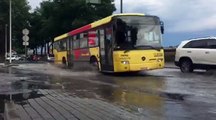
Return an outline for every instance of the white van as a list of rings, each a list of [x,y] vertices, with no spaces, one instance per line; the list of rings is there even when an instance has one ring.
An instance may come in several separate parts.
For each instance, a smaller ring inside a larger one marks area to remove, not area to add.
[[[209,37],[205,38],[200,38],[183,41],[181,43],[176,50],[175,61],[175,65],[179,67],[180,67],[181,71],[184,72],[193,72],[194,69],[205,69],[207,70],[212,69],[216,69],[216,37]]]

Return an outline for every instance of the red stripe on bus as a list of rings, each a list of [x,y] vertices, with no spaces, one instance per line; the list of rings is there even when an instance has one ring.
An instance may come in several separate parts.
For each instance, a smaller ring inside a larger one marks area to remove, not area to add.
[[[88,33],[88,37],[97,37],[97,32],[95,31],[89,31]]]
[[[88,25],[84,26],[75,30],[74,30],[70,32],[69,31],[69,35],[74,35],[82,32],[90,29],[91,27],[91,25]]]
[[[88,34],[88,37],[96,37],[97,36],[96,33],[94,34]]]
[[[74,50],[74,59],[77,60],[78,60],[81,54],[81,51],[79,50]]]
[[[88,44],[91,45],[96,45],[95,39],[89,39]]]

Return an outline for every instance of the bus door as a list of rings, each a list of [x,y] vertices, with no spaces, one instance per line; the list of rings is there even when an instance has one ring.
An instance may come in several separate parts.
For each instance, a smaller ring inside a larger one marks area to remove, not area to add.
[[[104,71],[112,71],[114,70],[113,65],[113,61],[112,57],[113,59],[112,52],[112,36],[111,32],[110,35],[107,28],[104,30],[105,29],[101,29],[99,30],[100,50],[100,56],[101,70]]]
[[[73,64],[72,60],[73,62],[72,53],[73,53],[72,48],[72,37],[69,37],[67,40],[67,57],[68,67],[72,67],[72,62]]]

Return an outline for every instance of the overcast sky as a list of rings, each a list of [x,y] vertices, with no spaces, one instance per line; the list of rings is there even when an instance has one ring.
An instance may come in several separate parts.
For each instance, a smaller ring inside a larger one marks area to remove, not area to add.
[[[169,44],[173,44],[172,43],[176,44],[183,39],[206,36],[216,36],[216,9],[215,4],[216,6],[216,0],[207,0],[209,1],[203,0],[135,0],[123,0],[123,7],[124,5],[123,11],[126,12],[137,12],[141,13],[157,15],[158,16],[164,21],[165,25],[165,36],[166,42],[170,42]],[[30,4],[34,9],[38,4],[43,0],[29,0]],[[116,13],[119,13],[120,0],[115,0],[115,4],[117,9]],[[175,41],[172,39],[176,39],[177,42],[173,42],[171,41]],[[171,40],[170,36],[173,36]]]
[[[42,0],[28,0],[29,4],[32,8],[33,9],[34,9],[38,6],[39,8],[40,2],[44,1]]]

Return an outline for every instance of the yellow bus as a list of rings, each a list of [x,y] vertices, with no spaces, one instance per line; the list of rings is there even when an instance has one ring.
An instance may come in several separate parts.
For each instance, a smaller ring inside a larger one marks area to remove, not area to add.
[[[99,71],[104,72],[127,72],[148,70],[161,69],[164,67],[164,51],[161,44],[162,42],[162,36],[164,28],[162,23],[159,18],[160,17],[148,15],[136,13],[131,14],[118,14],[112,15],[77,29],[71,31],[55,38],[54,41],[54,49],[55,63],[62,64],[75,68],[84,67],[91,65],[96,67]]]

